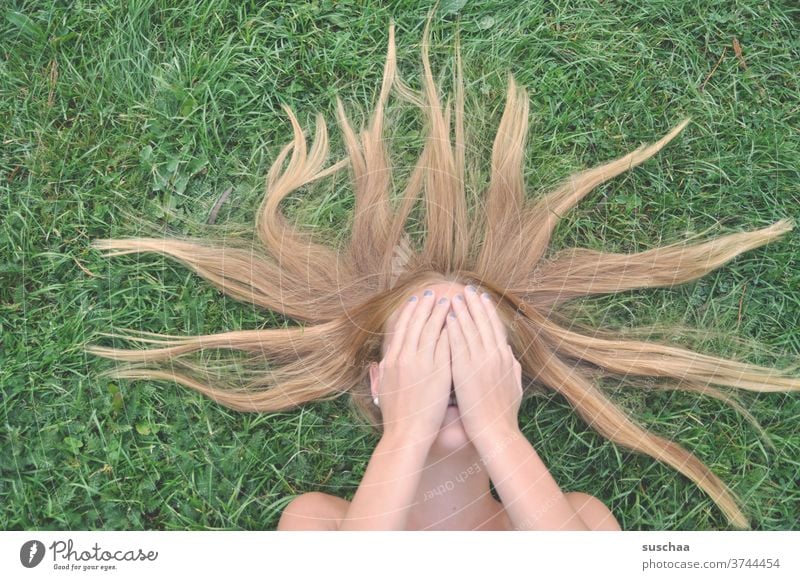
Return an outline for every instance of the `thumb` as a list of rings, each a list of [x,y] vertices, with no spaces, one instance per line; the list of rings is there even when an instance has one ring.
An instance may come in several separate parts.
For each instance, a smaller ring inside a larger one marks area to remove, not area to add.
[[[508,349],[512,356],[515,377],[520,393],[524,392],[523,391],[522,384],[522,370],[521,363],[513,356],[513,351],[509,345]]]

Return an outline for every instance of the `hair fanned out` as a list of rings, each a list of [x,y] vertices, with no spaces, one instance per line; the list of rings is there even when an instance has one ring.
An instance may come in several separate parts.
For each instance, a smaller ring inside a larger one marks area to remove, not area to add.
[[[735,528],[750,526],[737,497],[702,461],[681,446],[652,433],[630,416],[593,379],[594,371],[634,378],[631,385],[652,390],[655,376],[665,381],[662,387],[707,395],[726,402],[760,427],[727,387],[757,392],[799,391],[800,379],[772,369],[701,354],[677,346],[623,339],[598,331],[582,335],[558,323],[558,306],[572,299],[627,290],[670,286],[698,279],[746,251],[768,244],[794,227],[788,218],[756,231],[735,233],[696,243],[681,242],[631,255],[572,248],[544,256],[558,220],[595,187],[646,161],[670,142],[690,121],[685,118],[659,140],[605,163],[570,176],[553,190],[532,200],[525,195],[523,160],[528,122],[528,96],[509,73],[506,105],[492,147],[490,180],[479,202],[480,210],[471,213],[465,190],[464,100],[460,53],[456,42],[454,147],[450,140],[451,102],[442,107],[428,60],[430,16],[422,40],[423,92],[415,92],[397,76],[393,21],[389,28],[388,50],[380,94],[368,127],[356,135],[337,96],[337,113],[348,157],[325,169],[329,141],[323,115],[317,114],[314,142],[308,151],[305,134],[289,106],[283,106],[295,134],[273,162],[255,224],[257,239],[251,246],[183,238],[95,239],[93,248],[107,251],[105,257],[141,252],[158,252],[182,263],[231,297],[309,324],[296,327],[247,330],[181,337],[131,331],[127,334],[99,334],[151,345],[155,348],[130,350],[88,345],[88,353],[128,363],[102,373],[119,378],[173,381],[195,390],[232,409],[253,412],[275,412],[347,394],[361,416],[379,430],[380,410],[371,404],[367,364],[380,358],[383,325],[407,293],[423,284],[448,280],[474,284],[491,293],[509,329],[509,342],[523,369],[528,394],[534,389],[554,391],[564,396],[589,426],[614,443],[657,459],[690,478],[712,498]],[[286,221],[278,205],[295,190],[350,165],[356,202],[350,238],[341,251],[312,240],[310,234]],[[391,91],[424,111],[427,131],[424,149],[396,203],[390,198],[390,167],[383,136],[384,110]],[[243,353],[248,357],[236,363],[235,384],[222,377],[208,385],[209,369],[183,356],[206,349],[226,349]],[[425,241],[416,249],[404,226],[421,193],[424,201]]]

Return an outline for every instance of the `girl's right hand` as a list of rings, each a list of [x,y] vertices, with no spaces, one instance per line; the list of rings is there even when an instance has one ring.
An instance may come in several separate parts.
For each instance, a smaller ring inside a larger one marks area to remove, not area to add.
[[[377,396],[383,419],[384,435],[410,436],[416,441],[420,440],[432,443],[440,430],[448,404],[452,380],[448,334],[443,328],[445,317],[449,310],[449,300],[445,297],[437,301],[434,292],[427,296],[407,301],[395,325],[395,330],[383,359],[377,366],[377,379],[373,381],[373,396]]]

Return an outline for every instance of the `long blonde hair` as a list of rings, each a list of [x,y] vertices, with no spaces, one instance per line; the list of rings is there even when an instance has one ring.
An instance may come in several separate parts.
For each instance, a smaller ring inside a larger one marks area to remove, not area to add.
[[[356,134],[337,95],[337,112],[348,156],[325,169],[329,141],[322,114],[316,115],[316,133],[311,149],[291,108],[284,106],[295,135],[274,161],[267,178],[265,195],[255,220],[256,244],[183,237],[100,239],[91,244],[109,257],[138,252],[157,252],[181,262],[229,296],[307,323],[303,326],[236,331],[185,337],[151,334],[100,334],[158,346],[147,350],[125,350],[89,345],[88,353],[130,363],[101,373],[119,378],[175,381],[235,410],[253,412],[275,412],[348,394],[357,412],[380,432],[380,410],[371,403],[368,362],[379,359],[384,323],[408,293],[427,283],[448,280],[474,284],[491,293],[509,330],[509,342],[524,371],[526,393],[553,391],[561,394],[590,426],[613,443],[655,458],[690,478],[712,498],[735,528],[750,527],[737,497],[702,461],[681,446],[647,430],[617,404],[595,379],[604,373],[634,378],[632,385],[650,390],[655,376],[667,380],[660,387],[718,397],[761,427],[726,387],[759,392],[800,391],[800,381],[776,370],[699,353],[672,345],[633,340],[573,324],[556,310],[559,305],[575,298],[634,289],[672,286],[699,278],[746,251],[767,244],[793,228],[788,218],[757,231],[734,233],[698,243],[681,242],[631,255],[570,248],[545,257],[557,221],[595,187],[646,161],[670,142],[690,121],[684,118],[659,140],[599,166],[573,174],[553,190],[537,199],[526,198],[522,164],[528,123],[528,96],[509,73],[506,106],[492,147],[490,179],[478,211],[470,213],[465,188],[464,97],[460,53],[456,42],[454,122],[455,144],[451,147],[451,103],[442,107],[428,58],[430,17],[422,41],[423,91],[417,93],[401,80],[396,70],[393,21],[389,27],[388,49],[380,94],[368,127]],[[355,211],[350,239],[342,249],[332,248],[286,220],[278,206],[291,192],[343,169],[349,163],[355,191]],[[427,129],[425,147],[397,203],[391,203],[389,157],[383,145],[384,110],[390,91],[424,111]],[[229,380],[213,386],[203,380],[210,372],[182,355],[210,348],[244,352]],[[421,191],[424,195],[426,238],[418,249],[404,227]]]

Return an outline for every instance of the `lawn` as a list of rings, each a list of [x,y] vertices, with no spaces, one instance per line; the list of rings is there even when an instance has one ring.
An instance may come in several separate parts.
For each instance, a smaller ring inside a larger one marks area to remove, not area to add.
[[[234,301],[185,268],[155,253],[106,259],[88,246],[93,239],[169,233],[222,238],[251,232],[270,164],[292,134],[281,104],[289,104],[309,133],[317,110],[324,115],[331,139],[330,164],[346,155],[334,114],[337,93],[357,125],[372,107],[380,89],[390,19],[395,19],[399,72],[412,87],[419,88],[421,39],[429,2],[267,2],[149,0],[74,2],[6,0],[0,8],[0,448],[0,529],[79,530],[275,529],[283,507],[298,494],[316,490],[352,499],[378,438],[354,421],[344,398],[272,415],[239,414],[180,386],[164,382],[118,381],[98,376],[113,363],[84,353],[86,343],[133,348],[98,335],[119,328],[187,336],[282,325],[283,316]],[[705,237],[762,228],[784,217],[800,218],[800,58],[799,9],[793,1],[470,2],[441,2],[433,27],[431,63],[449,91],[455,34],[459,30],[472,136],[468,149],[488,176],[489,149],[504,106],[507,72],[529,92],[531,113],[525,171],[530,197],[540,194],[574,171],[604,162],[661,137],[685,115],[693,120],[664,150],[645,164],[597,188],[559,222],[552,249],[574,245],[620,252],[644,251],[711,228]],[[675,287],[597,297],[572,305],[572,314],[586,324],[623,330],[677,323],[701,330],[675,340],[690,348],[778,368],[797,363],[800,349],[800,233],[796,229],[770,245],[749,251],[701,280]],[[742,498],[755,530],[796,530],[800,519],[800,395],[744,393],[741,399],[768,432],[775,449],[767,446],[749,422],[717,400],[670,392],[650,394],[619,389],[619,399],[649,427],[692,450]],[[606,502],[626,530],[729,530],[720,509],[688,479],[649,457],[627,453],[596,435],[559,396],[528,398],[519,413],[522,428],[564,490],[588,492]],[[284,205],[287,216],[331,239],[344,229],[354,204],[347,170],[298,191]],[[421,150],[421,115],[405,102],[389,98],[398,129],[389,134],[399,190]],[[212,227],[204,225],[226,191]]]

